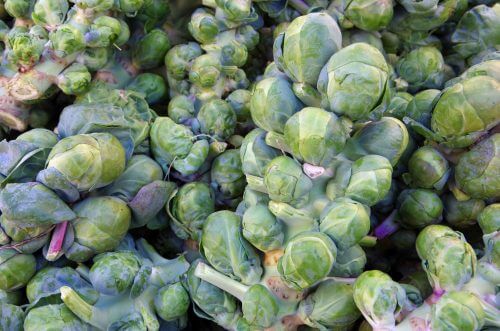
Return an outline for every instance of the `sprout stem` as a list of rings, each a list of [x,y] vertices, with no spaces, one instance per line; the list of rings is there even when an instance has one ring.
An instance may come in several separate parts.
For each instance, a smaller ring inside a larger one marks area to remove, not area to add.
[[[242,301],[246,292],[248,291],[249,287],[238,282],[217,271],[204,263],[200,262],[196,267],[194,274],[197,277],[225,291],[229,293],[235,297],[239,300]]]
[[[397,216],[397,210],[394,210],[380,225],[376,227],[374,231],[374,235],[380,240],[385,238],[396,232],[400,227],[398,223],[396,222]]]
[[[64,222],[57,224],[52,234],[52,236],[46,256],[46,260],[52,261],[56,260],[61,253],[67,230],[68,225],[69,221],[64,221]]]
[[[288,4],[299,12],[304,15],[307,14],[310,8],[308,4],[301,0],[288,0]]]
[[[378,237],[374,236],[364,236],[358,244],[363,247],[372,247],[376,246]]]

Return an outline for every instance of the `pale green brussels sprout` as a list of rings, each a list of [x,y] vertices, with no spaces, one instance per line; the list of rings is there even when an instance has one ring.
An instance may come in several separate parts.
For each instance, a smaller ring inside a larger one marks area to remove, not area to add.
[[[369,207],[374,205],[385,198],[391,187],[392,177],[392,167],[389,161],[384,157],[377,155],[368,155],[360,158],[354,162],[339,162],[335,168],[335,177],[329,181],[326,190],[326,194],[332,200],[344,196],[361,203]]]
[[[386,108],[390,100],[389,77],[389,68],[384,57],[380,51],[371,45],[364,43],[356,43],[346,47],[334,54],[323,68],[319,77],[317,87],[323,98],[322,105],[328,109],[340,115],[345,115],[354,120],[366,119],[373,112],[377,113]]]
[[[196,260],[191,265],[188,271],[185,283],[193,303],[193,310],[198,317],[210,320],[227,329],[234,327],[237,322],[241,317],[241,312],[235,297],[224,291],[218,287],[208,282],[203,280],[195,275],[195,271],[200,263],[203,263],[202,260]]]
[[[488,76],[494,78],[498,81],[500,80],[500,59],[492,59],[490,60],[486,60],[470,67],[466,70],[459,76],[452,79],[446,82],[445,87],[449,87],[453,85],[458,82],[460,82],[469,78],[477,76]]]
[[[12,29],[7,42],[9,44],[10,50],[7,55],[11,61],[19,66],[26,68],[30,68],[38,62],[42,54],[44,47],[48,40],[48,35],[45,29],[39,25],[35,25],[24,32],[16,32],[11,36],[13,29]]]
[[[274,42],[273,52],[274,54],[274,60],[278,67],[288,75],[295,83],[315,86],[321,70],[331,56],[341,48],[342,40],[341,32],[337,24],[333,18],[326,13],[312,13],[296,18],[290,23],[284,32],[277,36]]]
[[[4,7],[8,14],[13,17],[16,18],[23,18],[28,17],[33,3],[31,0],[5,0],[4,3]]]
[[[157,103],[163,99],[167,93],[167,87],[165,82],[163,78],[159,75],[151,73],[142,73],[136,77],[128,84],[126,89],[134,91],[140,93],[144,95],[147,102],[152,105]]]
[[[200,169],[208,155],[209,149],[209,143],[205,140],[200,140],[196,141],[196,137],[190,129],[183,125],[177,124],[168,117],[158,117],[152,125],[150,135],[152,153],[155,159],[161,166],[164,172],[168,174],[171,167],[184,175],[189,175],[194,173]]]
[[[89,273],[89,279],[93,286],[100,294],[116,296],[125,293],[132,285],[137,274],[141,267],[141,260],[132,252],[122,251],[115,252],[105,253],[98,255],[94,258],[94,262]]]
[[[8,331],[22,331],[24,322],[25,314],[21,307],[14,305],[6,303],[0,302],[0,329]]]
[[[236,125],[236,115],[230,104],[223,100],[214,98],[203,105],[196,116],[199,123],[201,133],[206,134],[217,140],[226,140],[234,133]]]
[[[256,283],[260,280],[262,273],[262,269],[259,257],[250,244],[242,237],[241,220],[238,215],[230,211],[218,211],[208,216],[203,227],[201,239],[201,251],[211,265],[219,271],[245,284],[251,285]]]
[[[407,117],[415,121],[428,128],[431,124],[432,111],[439,98],[441,94],[441,91],[436,89],[429,89],[418,92],[414,97],[408,104],[402,117],[397,117],[403,120],[407,124]],[[412,129],[416,129],[413,126]]]
[[[392,0],[334,0],[332,6],[327,9],[334,12],[332,14],[337,18],[341,26],[346,29],[354,26],[360,29],[368,31],[374,31],[382,29],[386,27],[392,19],[393,15],[393,7],[394,5]]]
[[[428,31],[439,27],[449,20],[456,18],[458,19],[467,9],[468,2],[464,0],[453,0],[437,1],[423,1],[424,4],[422,9],[414,12],[410,12],[406,15],[403,16],[406,23],[407,28],[420,32],[424,32],[428,34]],[[432,8],[429,6],[429,10],[425,10],[425,4],[431,4]],[[408,4],[409,0],[405,3]]]
[[[82,296],[84,300],[92,304],[96,302],[99,297],[99,293],[76,271],[69,267],[57,268],[59,267],[45,267],[36,273],[34,277],[29,281],[26,287],[26,294],[31,308],[51,304],[58,304],[62,303],[60,296],[60,288],[63,286],[70,286]]]
[[[237,1],[227,0],[215,0],[216,8],[217,10],[221,10],[223,18],[230,21],[241,23],[248,22],[254,20],[253,16],[255,15],[253,12],[252,1],[248,0],[241,0]]]
[[[259,127],[267,131],[273,131],[279,133],[283,133],[286,122],[291,116],[302,108],[302,104],[295,95],[292,89],[292,85],[285,79],[278,77],[271,77],[262,80],[255,85],[250,104],[250,108],[253,121]]]
[[[287,120],[284,130],[284,138],[292,153],[295,157],[304,162],[317,166],[328,166],[332,162],[336,155],[342,151],[346,142],[349,137],[350,127],[349,123],[339,118],[334,114],[326,111],[320,108],[307,107],[294,114]]]
[[[409,93],[400,91],[395,93],[392,97],[388,106],[386,112],[388,116],[392,116],[401,120],[406,116],[406,111],[409,104],[413,99],[413,95]]]
[[[297,161],[287,156],[278,156],[268,163],[264,175],[264,184],[267,189],[270,199],[277,202],[281,202],[289,204],[295,207],[299,207],[305,205],[309,199],[309,193],[314,185],[311,180],[302,170],[302,168]]]
[[[69,9],[69,5],[67,0],[37,0],[34,5],[31,17],[35,23],[35,24],[40,25],[50,31],[63,22]]]
[[[500,158],[498,157],[500,145],[500,134],[495,134],[487,139],[482,141],[468,152],[462,155],[455,169],[455,180],[461,190],[472,198],[484,199],[493,198],[498,198],[500,195]]]
[[[144,4],[144,0],[119,0],[115,2],[115,8],[122,13],[123,13],[130,16],[135,16],[136,14],[141,8]]]
[[[335,244],[327,235],[320,232],[302,232],[289,240],[286,245],[283,256],[279,259],[277,267],[282,280],[290,287],[297,290],[303,290],[312,287],[328,276],[335,262],[337,254],[337,248]]]
[[[379,32],[373,31],[368,31],[353,29],[342,31],[342,46],[346,47],[351,44],[355,43],[359,43],[361,42],[369,44],[377,48],[382,54],[386,53],[382,40],[382,36]]]
[[[26,285],[36,272],[36,261],[34,256],[30,254],[22,254],[13,249],[0,249],[0,290],[8,291],[8,292],[25,287]]]
[[[257,128],[247,134],[244,139],[240,148],[240,155],[242,162],[242,170],[245,175],[249,175],[263,177],[266,166],[272,160],[279,155],[279,151],[267,145],[265,139],[266,133],[263,129]]]
[[[235,113],[238,125],[245,127],[252,127],[253,123],[251,122],[250,103],[252,95],[250,91],[242,89],[238,89],[230,93],[225,100],[231,107]]]
[[[194,38],[196,40],[202,44],[208,44],[214,42],[216,37],[220,33],[219,25],[215,17],[212,12],[204,8],[197,8],[193,13],[190,21],[188,25],[189,32]]]
[[[402,191],[398,198],[398,213],[399,221],[403,227],[414,229],[421,229],[428,225],[438,223],[442,220],[443,207],[443,203],[438,195],[430,190],[420,189],[407,189]]]
[[[201,89],[208,88],[212,88],[216,85],[220,78],[222,74],[222,65],[219,58],[209,54],[205,54],[196,58],[193,63],[191,67],[191,71],[189,73],[189,80],[192,84]]]
[[[406,126],[399,120],[393,117],[382,117],[380,120],[367,123],[357,130],[351,138],[347,140],[346,145],[342,153],[350,159],[354,161],[363,156],[372,155],[379,155],[385,157],[390,161],[392,166],[395,166],[409,146],[409,135]]]
[[[242,166],[239,148],[225,151],[215,158],[212,164],[211,175],[211,185],[215,192],[216,200],[219,204],[233,206],[235,207],[238,203],[246,185],[245,177],[242,171]]]
[[[464,291],[453,292],[445,293],[441,299],[436,304],[432,305],[431,311],[430,326],[433,330],[439,331],[443,330],[457,330],[470,331],[482,329],[486,317],[481,302],[474,294]]]
[[[49,39],[51,43],[53,51],[58,57],[63,58],[67,56],[71,55],[84,50],[86,46],[85,37],[82,31],[75,27],[70,24],[61,24],[54,30],[49,33]]]
[[[82,321],[74,314],[71,311],[65,304],[55,304],[51,305],[47,305],[35,308],[29,311],[24,322],[24,331],[49,331],[53,330],[70,331],[91,331],[92,327]]]
[[[193,98],[183,95],[177,95],[170,100],[167,111],[168,115],[175,123],[182,124],[189,126],[194,125],[193,120],[196,116],[197,111],[195,108],[195,102],[193,102]]]
[[[267,194],[253,189],[247,185],[243,194],[243,198],[237,207],[235,212],[239,215],[244,215],[246,210],[251,207],[260,204],[268,205],[270,200]]]
[[[44,129],[33,129],[22,134],[15,140],[8,141],[4,140],[0,141],[0,185],[3,186],[10,182],[20,183],[30,181],[34,181],[38,172],[43,169],[51,148],[57,143],[57,136],[51,131]]]
[[[95,48],[104,47],[108,47],[117,39],[120,34],[121,30],[121,25],[119,20],[115,18],[108,16],[100,16],[94,19],[88,30],[85,34],[85,39],[87,47]]]
[[[179,229],[176,234],[184,239],[190,238],[194,240],[199,240],[204,223],[207,217],[215,211],[215,196],[213,191],[208,184],[201,182],[192,182],[184,185],[180,188],[173,198],[170,207],[170,211],[171,219]]]
[[[198,44],[194,42],[190,42],[186,44],[177,45],[171,48],[167,53],[165,57],[165,65],[168,75],[178,80],[186,79],[190,71],[192,65],[195,59],[202,55],[202,50]]]
[[[324,329],[338,330],[351,328],[354,323],[358,320],[361,315],[353,299],[353,289],[352,285],[338,282],[334,280],[325,280],[313,292],[300,302],[298,309],[298,315],[305,324],[313,328]]]
[[[489,205],[481,211],[477,218],[478,223],[482,230],[484,234],[489,234],[500,230],[500,203],[495,203],[490,205]]]
[[[481,213],[485,206],[485,201],[478,199],[471,199],[464,201],[460,201],[455,198],[453,194],[448,194],[443,198],[444,202],[444,218],[448,224],[456,228],[463,228],[471,226],[477,223],[478,217]]]
[[[411,186],[420,188],[441,190],[447,182],[450,174],[450,168],[447,160],[439,151],[429,146],[423,146],[414,152],[408,162],[408,173],[403,175],[405,182]]]
[[[129,228],[131,220],[131,212],[126,203],[116,197],[91,197],[79,202],[74,205],[73,209],[77,216],[76,220],[71,223],[74,239],[70,246],[66,249],[65,254],[68,259],[78,262],[83,262],[100,253],[110,251],[117,247],[120,242],[125,236]]]
[[[119,140],[109,133],[94,133],[90,134],[82,134],[68,137],[61,140],[52,148],[47,160],[46,169],[40,172],[37,177],[37,180],[52,189],[63,197],[65,200],[73,202],[79,199],[79,193],[97,189],[105,186],[111,183],[120,176],[125,167],[125,151]]]
[[[441,53],[437,48],[430,46],[426,46],[415,49],[399,59],[396,69],[400,77],[406,81],[409,85],[409,89],[412,91],[428,88],[441,88],[445,79],[444,65],[445,66],[443,57]]]
[[[243,237],[249,241],[253,246],[262,251],[265,252],[281,248],[284,244],[285,238],[284,226],[268,209],[267,205],[259,203],[248,207],[244,213],[242,219],[242,225],[243,229],[242,231]]]
[[[155,310],[162,319],[166,321],[171,321],[180,318],[185,315],[189,308],[190,302],[189,294],[180,282],[178,282],[173,284],[162,287],[155,296],[154,301]]]
[[[338,251],[337,258],[333,267],[331,271],[330,276],[347,278],[356,277],[360,275],[364,270],[365,266],[367,262],[367,258],[365,253],[362,247],[358,245],[354,245],[343,251]]]
[[[57,85],[65,94],[70,95],[76,95],[84,93],[90,86],[92,76],[85,65],[77,63],[73,63],[60,74],[58,75],[57,80]]]
[[[340,198],[331,202],[323,211],[320,218],[320,231],[326,234],[332,239],[339,250],[343,251],[357,244],[361,239],[367,235],[370,230],[370,209],[366,206],[360,203],[347,198]]]
[[[464,58],[468,58],[484,51],[490,52],[498,49],[498,41],[500,37],[500,4],[495,4],[492,6],[480,5],[472,8],[463,15],[458,23],[454,32],[451,37],[451,42],[454,44],[453,49]]]
[[[407,307],[407,300],[405,290],[401,285],[394,281],[386,274],[377,270],[371,270],[363,273],[357,278],[353,286],[353,295],[354,301],[364,317],[373,328],[380,329],[391,329],[395,328],[396,320],[396,316]]]
[[[450,237],[459,239],[463,237],[461,233],[453,230],[449,227],[444,225],[430,225],[421,230],[417,238],[416,247],[417,252],[421,260],[425,260],[429,258],[431,253],[430,252],[434,241],[442,237]]]
[[[134,63],[142,69],[151,69],[160,65],[164,60],[165,56],[171,45],[168,35],[162,29],[154,29],[138,40],[133,50],[132,58]]]

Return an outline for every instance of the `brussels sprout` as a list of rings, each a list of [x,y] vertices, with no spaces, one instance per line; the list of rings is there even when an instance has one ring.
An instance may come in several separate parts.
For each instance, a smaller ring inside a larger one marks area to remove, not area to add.
[[[436,28],[455,17],[460,17],[463,12],[467,9],[467,1],[460,0],[440,1],[427,1],[422,5],[418,5],[419,8],[408,6],[411,2],[412,1],[405,1],[405,8],[409,8],[409,15],[404,15],[403,18],[406,24],[406,27],[412,30],[426,32]],[[415,1],[411,3],[418,3]]]
[[[398,199],[398,210],[399,220],[402,226],[411,229],[420,229],[425,227],[428,225],[437,223],[441,221],[443,210],[443,204],[438,195],[431,191],[422,189],[409,189],[402,191]]]
[[[238,89],[230,93],[227,97],[225,101],[229,104],[235,113],[238,125],[246,127],[252,127],[254,123],[251,123],[250,102],[252,95],[250,91],[242,89]]]
[[[85,46],[85,38],[81,30],[75,27],[70,24],[61,24],[54,30],[49,33],[49,39],[52,45],[53,50],[55,54],[59,57],[63,58],[84,50]]]
[[[431,253],[430,252],[433,242],[438,239],[442,237],[462,238],[462,234],[451,229],[450,227],[442,225],[430,225],[421,230],[417,238],[416,247],[420,259],[425,260],[429,258]]]
[[[99,293],[85,280],[81,276],[77,271],[69,267],[58,268],[56,267],[46,267],[36,273],[36,274],[28,283],[26,287],[26,294],[31,308],[51,304],[58,304],[62,303],[60,296],[60,288],[63,286],[70,286],[82,296],[84,300],[91,304],[95,303],[99,297]]]
[[[64,20],[69,9],[69,6],[67,0],[37,0],[34,5],[33,10],[31,16],[36,25],[40,25],[44,27],[48,30],[53,30],[57,26],[63,23]]]
[[[282,224],[269,210],[267,206],[259,202],[258,204],[248,207],[243,215],[242,224],[243,229],[242,231],[243,237],[249,241],[254,246],[258,249],[264,252],[279,249],[283,246],[285,238],[284,229]]]
[[[222,65],[219,58],[209,54],[205,54],[198,57],[194,60],[193,64],[189,73],[189,80],[192,84],[201,89],[206,88],[212,88],[216,85],[220,78],[222,74]]]
[[[183,231],[184,240],[190,238],[195,240],[199,240],[203,226],[207,217],[215,211],[215,198],[214,193],[210,187],[206,184],[201,182],[191,182],[182,186],[173,198],[170,212],[172,221]]]
[[[432,330],[440,331],[441,330],[478,330],[482,328],[484,324],[485,316],[481,302],[473,294],[463,291],[461,292],[451,292],[444,294],[442,298],[434,305],[432,306],[431,317],[431,324]]]
[[[353,299],[353,290],[352,285],[340,283],[333,280],[326,280],[320,284],[314,292],[306,297],[299,305],[298,314],[306,325],[314,328],[337,329],[350,328],[361,315]]]
[[[127,89],[143,94],[148,104],[155,104],[162,100],[165,96],[167,91],[167,87],[165,82],[163,78],[159,75],[151,73],[142,73],[136,77],[128,84]]]
[[[63,303],[58,305],[48,305],[35,308],[29,311],[24,322],[24,330],[29,331],[48,331],[53,330],[76,331],[91,331],[93,327],[83,322],[76,316]]]
[[[317,232],[302,232],[289,240],[285,248],[283,256],[279,259],[277,267],[283,281],[289,286],[297,290],[303,290],[315,285],[326,277],[330,272],[335,262],[337,254],[337,248],[332,240],[327,235]]]
[[[62,73],[58,75],[57,80],[57,85],[65,94],[72,95],[78,95],[83,93],[87,91],[90,86],[91,80],[91,75],[87,67],[82,64],[77,63],[73,63],[72,65],[65,69]]]
[[[203,227],[201,239],[201,251],[213,267],[219,271],[242,282],[244,284],[254,284],[258,282],[262,274],[259,257],[256,253],[251,245],[242,237],[241,226],[241,219],[235,213],[228,211],[218,211],[208,216]]]
[[[15,331],[22,331],[23,327],[24,319],[25,315],[21,307],[6,303],[0,303],[0,329],[4,330]]]
[[[354,245],[343,251],[338,251],[336,261],[330,274],[331,276],[348,278],[352,277],[356,277],[360,275],[363,271],[367,262],[367,258],[365,253],[363,249],[358,245]]]
[[[53,148],[48,157],[46,169],[40,172],[37,177],[37,181],[41,182],[61,195],[68,201],[73,202],[79,198],[79,192],[83,192],[93,190],[107,185],[111,183],[120,176],[125,168],[125,152],[118,139],[108,133],[93,133],[91,134],[81,134],[65,138],[59,141]]]
[[[232,150],[228,150],[220,154],[212,163],[211,176],[211,185],[216,193],[216,201],[220,204],[227,204],[230,206],[236,206],[239,202],[239,198],[242,194],[245,188],[246,183],[245,178],[242,172],[242,165],[240,157],[240,152],[237,148]]]
[[[478,223],[482,230],[484,234],[489,234],[500,230],[500,204],[496,203],[489,205],[483,209],[477,217]]]
[[[29,254],[21,254],[12,249],[0,249],[0,290],[11,291],[24,287],[36,272],[36,261],[33,255]]]
[[[193,42],[190,42],[186,44],[177,45],[171,48],[167,53],[165,57],[165,64],[168,75],[178,80],[186,79],[188,75],[194,60],[198,57],[202,55],[202,51],[199,45]]]
[[[469,152],[462,155],[455,169],[455,179],[460,189],[472,198],[482,199],[497,198],[500,196],[500,159],[497,157],[500,143],[500,134],[495,134],[473,147]]]
[[[227,140],[234,132],[236,124],[236,114],[230,105],[226,102],[222,100],[214,98],[203,105],[200,110],[197,116],[199,123],[201,132],[210,136],[217,140]]]
[[[219,34],[219,27],[217,21],[214,16],[211,12],[203,8],[199,8],[193,12],[192,16],[188,26],[189,31],[194,38],[199,42],[203,44],[207,44],[215,41],[215,37]]]
[[[171,99],[168,105],[168,116],[176,123],[180,124],[184,124],[188,126],[192,125],[193,119],[196,115],[195,103],[193,102],[191,97],[189,97],[182,95],[177,95]]]
[[[157,67],[164,59],[167,52],[171,46],[168,35],[163,31],[159,29],[154,29],[138,40],[134,48],[134,51],[132,56],[134,64],[143,69],[151,69]]]
[[[72,226],[74,233],[74,241],[66,251],[65,254],[68,259],[79,262],[83,262],[97,254],[112,250],[117,247],[121,240],[125,237],[131,222],[131,213],[125,202],[115,197],[90,197],[74,205],[73,209],[77,216],[76,220],[72,222]]]
[[[186,314],[190,304],[189,294],[184,288],[181,283],[174,283],[174,284],[162,287],[158,292],[155,297],[154,302],[155,309],[158,315],[163,319],[167,321],[171,321],[181,317]]]
[[[362,204],[347,198],[339,198],[330,203],[322,212],[320,220],[320,231],[326,234],[332,239],[339,250],[343,251],[357,244],[363,237],[367,235],[370,229],[370,209]]]
[[[244,139],[240,149],[240,155],[242,163],[242,169],[244,174],[254,176],[263,177],[266,166],[272,160],[279,155],[278,150],[274,149],[266,144],[265,139],[266,132],[260,128],[256,128],[247,134]]]
[[[30,68],[38,62],[42,54],[44,47],[48,40],[48,35],[45,29],[38,25],[37,24],[24,32],[17,31],[12,29],[8,39],[8,43],[10,47],[10,51],[7,55],[12,62],[17,64],[20,68]],[[16,31],[16,34],[11,32]]]
[[[435,149],[429,146],[423,146],[414,152],[408,162],[408,173],[403,175],[403,179],[410,185],[422,188],[441,190],[447,182],[450,171],[448,162],[442,154]]]
[[[405,55],[404,57],[400,58],[396,66],[396,69],[400,77],[404,79],[409,85],[410,90],[414,91],[426,88],[441,88],[445,80],[444,63],[443,57],[440,51],[434,47],[430,46],[427,46],[418,48]]]
[[[293,93],[291,84],[287,81],[278,77],[271,77],[262,80],[256,84],[251,98],[250,107],[252,118],[255,124],[259,127],[267,131],[272,131],[283,134],[286,121],[295,113],[302,108],[302,104]]]
[[[485,204],[483,200],[477,199],[470,199],[466,201],[459,201],[455,198],[453,194],[447,194],[444,198],[444,219],[453,227],[459,228],[463,228],[471,226],[477,223],[478,217],[484,208]]]
[[[338,18],[340,25],[344,28],[349,28],[354,26],[363,30],[374,31],[384,28],[389,24],[393,16],[393,2],[390,0],[350,0],[342,1],[337,0],[333,2],[334,12],[334,16]]]
[[[322,104],[332,111],[340,115],[345,115],[354,120],[364,119],[379,108],[384,109],[390,101],[389,80],[389,68],[382,54],[374,47],[365,43],[355,43],[341,50],[334,54],[322,70],[318,80],[318,89],[322,96],[323,100]]]
[[[0,290],[0,304],[8,304],[17,305],[15,306],[22,304],[22,303],[24,299],[24,295],[23,290],[15,291],[10,291]]]

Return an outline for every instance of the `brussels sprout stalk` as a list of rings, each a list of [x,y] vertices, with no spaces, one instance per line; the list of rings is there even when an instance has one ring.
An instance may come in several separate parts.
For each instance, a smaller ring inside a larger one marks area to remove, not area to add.
[[[374,231],[374,235],[380,240],[385,238],[396,232],[400,227],[398,223],[396,222],[397,218],[397,210],[394,210],[381,224],[376,227]]]
[[[59,257],[62,250],[67,229],[68,225],[68,221],[67,221],[57,224],[52,234],[52,236],[46,256],[47,260],[53,261]]]

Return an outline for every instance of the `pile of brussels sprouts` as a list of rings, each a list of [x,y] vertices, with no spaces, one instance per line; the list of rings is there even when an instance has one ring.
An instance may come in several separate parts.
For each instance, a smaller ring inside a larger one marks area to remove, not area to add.
[[[490,0],[55,0],[0,0],[0,331],[179,330],[291,331],[295,330],[456,331],[500,330],[500,4]]]

